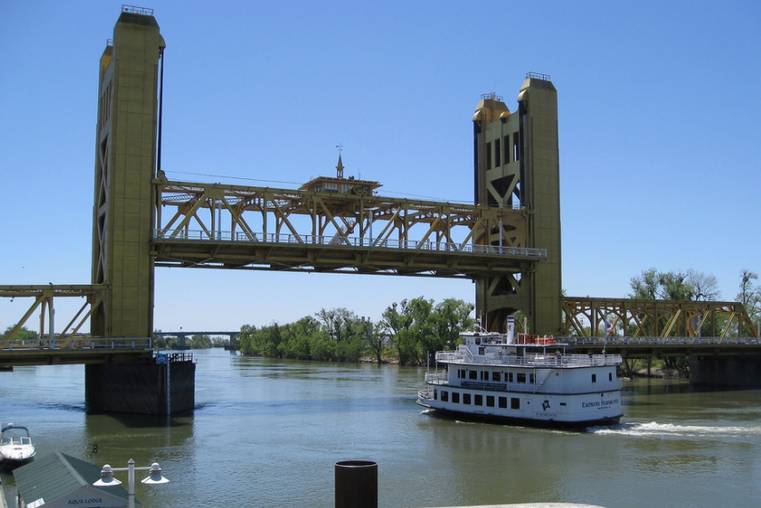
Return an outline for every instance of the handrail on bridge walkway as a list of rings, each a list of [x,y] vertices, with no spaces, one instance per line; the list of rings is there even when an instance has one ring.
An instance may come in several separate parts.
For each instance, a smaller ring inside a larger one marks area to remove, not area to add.
[[[466,242],[438,242],[431,240],[400,240],[389,238],[375,240],[352,236],[347,237],[336,235],[310,235],[278,234],[274,233],[217,231],[213,233],[203,230],[176,230],[165,233],[154,231],[154,240],[174,240],[233,242],[238,243],[287,245],[298,246],[319,246],[337,248],[395,249],[402,250],[434,252],[448,254],[469,254],[519,257],[542,260],[547,258],[547,249],[537,248],[473,244]]]

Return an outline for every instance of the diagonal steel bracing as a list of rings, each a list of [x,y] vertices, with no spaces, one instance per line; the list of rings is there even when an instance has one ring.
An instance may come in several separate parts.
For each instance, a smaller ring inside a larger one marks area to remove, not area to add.
[[[155,182],[159,205],[154,232],[154,252],[158,266],[178,266],[371,273],[471,278],[488,274],[512,274],[527,270],[547,255],[543,249],[527,249],[521,233],[526,231],[527,214],[524,210],[379,196],[246,186],[170,181],[160,177]],[[502,244],[494,243],[493,232],[497,226],[509,225],[516,234],[506,235]]]
[[[564,318],[565,334],[583,337],[613,335],[622,335],[636,337],[660,337],[666,339],[673,337],[717,337],[724,338],[735,335],[750,337],[756,337],[756,331],[743,305],[737,302],[648,300],[611,298],[564,297],[562,301]]]

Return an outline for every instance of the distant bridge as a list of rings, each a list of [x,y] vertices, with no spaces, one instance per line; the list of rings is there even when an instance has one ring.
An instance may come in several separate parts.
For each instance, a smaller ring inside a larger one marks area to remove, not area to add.
[[[159,331],[152,334],[155,337],[185,337],[197,335],[216,336],[227,336],[231,338],[238,337],[240,336],[240,330],[232,331],[188,331],[180,330],[182,331],[170,332]]]

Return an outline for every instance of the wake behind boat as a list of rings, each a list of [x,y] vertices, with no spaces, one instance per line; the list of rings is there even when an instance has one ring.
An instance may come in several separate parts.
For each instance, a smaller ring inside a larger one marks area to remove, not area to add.
[[[0,464],[5,468],[14,468],[30,461],[34,458],[36,451],[27,428],[23,426],[18,426],[10,423],[3,426],[0,433]]]
[[[621,396],[621,383],[617,376],[617,366],[623,361],[619,355],[596,354],[592,355],[566,353],[567,345],[558,343],[551,337],[538,337],[521,333],[515,342],[511,334],[485,333],[462,333],[464,343],[454,352],[436,352],[436,371],[426,373],[426,388],[418,393],[417,403],[436,412],[456,416],[482,418],[510,423],[550,426],[579,427],[617,423],[622,415]]]

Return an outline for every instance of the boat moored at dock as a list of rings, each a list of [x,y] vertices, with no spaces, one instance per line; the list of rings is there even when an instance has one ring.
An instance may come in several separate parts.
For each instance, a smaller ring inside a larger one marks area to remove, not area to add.
[[[2,426],[0,434],[0,464],[4,468],[13,468],[24,464],[30,461],[34,458],[36,451],[27,428],[10,423]]]
[[[418,404],[440,413],[473,418],[480,418],[509,423],[569,427],[582,427],[617,423],[622,415],[621,394],[621,383],[617,375],[617,366],[623,361],[619,355],[601,354],[568,354],[566,344],[557,343],[553,337],[537,337],[521,333],[514,341],[511,335],[475,332],[463,334],[464,343],[454,351],[436,353],[436,369],[426,374],[426,388],[418,393]]]

